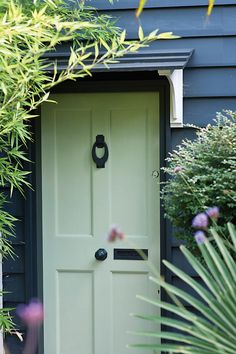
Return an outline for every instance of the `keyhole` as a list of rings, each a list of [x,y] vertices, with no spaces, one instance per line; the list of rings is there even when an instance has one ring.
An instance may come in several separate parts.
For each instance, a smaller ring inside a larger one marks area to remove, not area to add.
[[[152,173],[152,177],[154,178],[158,178],[159,176],[159,172],[156,170],[155,169]]]

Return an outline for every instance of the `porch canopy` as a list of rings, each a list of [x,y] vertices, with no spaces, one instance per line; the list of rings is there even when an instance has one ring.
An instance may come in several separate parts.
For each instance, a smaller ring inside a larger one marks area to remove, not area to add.
[[[117,63],[109,64],[109,72],[115,72],[142,71],[157,71],[160,76],[166,76],[170,85],[170,126],[173,128],[179,128],[183,126],[183,70],[187,65],[193,53],[194,49],[183,49],[153,50],[141,50],[136,53],[128,53],[123,57],[119,58]],[[70,52],[69,46],[68,48],[60,48],[55,52],[46,53],[45,57],[46,61],[53,64],[46,70],[53,72],[54,68],[53,63],[57,62],[57,71],[60,72],[66,69]],[[103,72],[108,70],[103,64],[99,64],[91,71],[96,72]]]

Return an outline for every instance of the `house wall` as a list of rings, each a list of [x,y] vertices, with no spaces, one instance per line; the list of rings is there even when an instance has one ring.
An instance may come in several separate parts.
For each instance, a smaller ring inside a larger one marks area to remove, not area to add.
[[[18,219],[16,226],[16,237],[12,238],[12,242],[15,254],[13,259],[9,257],[3,261],[3,288],[6,292],[4,295],[4,307],[11,308],[15,308],[18,304],[26,301],[27,295],[26,271],[27,273],[26,264],[26,248],[25,243],[26,239],[25,210],[25,201],[23,196],[21,196],[19,192],[14,192],[12,198],[10,198],[8,189],[5,189],[4,192],[8,200],[6,204],[5,209]],[[6,343],[10,346],[12,353],[20,352],[21,343],[14,334],[13,336],[7,336]],[[14,321],[17,327],[21,330],[23,329],[18,322],[14,315],[15,311],[14,310],[10,313],[14,316]]]
[[[15,223],[15,235],[11,240],[14,252],[14,256],[3,259],[3,288],[6,293],[4,295],[4,308],[14,309],[11,312],[16,329],[24,335],[25,329],[15,315],[15,309],[20,303],[25,303],[31,298],[36,297],[37,291],[37,276],[35,271],[37,264],[37,250],[35,246],[37,244],[36,231],[36,209],[34,203],[34,198],[31,190],[25,187],[24,195],[15,190],[10,197],[10,188],[5,188],[0,190],[6,197],[5,210],[15,217],[19,220]],[[8,335],[5,339],[5,343],[10,351],[9,354],[20,354],[22,351],[23,344],[16,335]],[[32,186],[36,186],[35,179],[35,165],[28,162],[24,166],[25,170],[31,170],[32,172],[28,179]],[[28,158],[33,161],[35,160],[35,144],[30,144],[27,150]],[[34,131],[34,122],[31,129]]]
[[[210,18],[206,19],[207,0],[148,0],[147,5],[140,18],[145,34],[159,27],[160,32],[171,31],[182,38],[170,41],[165,40],[157,41],[151,45],[151,48],[160,49],[193,48],[194,53],[184,72],[184,122],[201,126],[211,123],[216,111],[224,109],[236,110],[236,89],[235,85],[236,79],[236,28],[235,24],[236,12],[236,0],[216,0],[214,9]],[[35,216],[30,208],[30,201],[16,192],[6,208],[19,219],[16,228],[16,237],[13,243],[18,258],[6,260],[3,265],[4,277],[4,289],[10,292],[5,295],[5,305],[9,307],[15,307],[18,303],[27,301],[34,293],[35,281],[30,270],[30,265],[35,257],[29,249],[34,240],[32,222]],[[136,18],[134,12],[139,0],[124,0],[114,1],[114,5],[110,5],[107,0],[88,1],[87,3],[96,6],[101,11],[118,18],[117,24],[127,29],[128,39],[136,39],[139,22]],[[191,268],[187,266],[178,249],[179,242],[174,239],[170,230],[167,234],[167,256],[172,262],[188,271],[194,276]],[[185,137],[194,138],[194,129],[190,127],[186,127],[179,129],[171,129],[171,147],[174,148]],[[19,341],[13,338],[12,353],[20,353],[17,348]],[[169,279],[175,284],[182,285],[179,280],[169,274]]]

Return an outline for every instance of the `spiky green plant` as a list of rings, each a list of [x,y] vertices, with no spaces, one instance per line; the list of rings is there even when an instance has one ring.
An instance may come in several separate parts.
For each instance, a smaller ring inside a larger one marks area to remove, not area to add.
[[[226,243],[212,227],[210,231],[212,237],[203,239],[198,244],[200,251],[205,262],[205,266],[184,246],[179,247],[183,254],[201,280],[202,284],[172,264],[166,261],[163,262],[167,268],[188,285],[192,290],[195,295],[191,295],[187,292],[182,290],[177,287],[167,283],[164,279],[151,278],[151,280],[161,286],[170,296],[175,301],[163,301],[155,299],[149,299],[141,296],[137,296],[152,305],[169,312],[175,317],[135,315],[133,315],[142,319],[155,322],[159,324],[167,326],[168,330],[139,333],[141,335],[156,338],[156,344],[148,344],[133,345],[136,347],[160,351],[167,353],[202,354],[234,354],[236,351],[236,264],[231,252],[236,253],[236,230],[232,223],[228,223],[228,228],[230,243]],[[193,310],[186,307],[187,303]],[[212,245],[213,241],[216,247]]]

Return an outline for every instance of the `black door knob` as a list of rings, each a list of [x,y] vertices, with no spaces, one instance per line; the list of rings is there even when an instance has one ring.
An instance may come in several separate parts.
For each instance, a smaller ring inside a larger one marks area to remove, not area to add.
[[[95,258],[100,261],[104,261],[107,257],[107,251],[104,249],[101,248],[97,250],[95,254]]]

